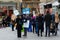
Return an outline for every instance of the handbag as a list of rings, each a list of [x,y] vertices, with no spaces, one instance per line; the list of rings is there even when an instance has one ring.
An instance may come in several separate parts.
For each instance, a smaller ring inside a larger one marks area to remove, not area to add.
[[[29,28],[29,20],[26,21],[28,22],[23,23],[23,27],[25,28]]]

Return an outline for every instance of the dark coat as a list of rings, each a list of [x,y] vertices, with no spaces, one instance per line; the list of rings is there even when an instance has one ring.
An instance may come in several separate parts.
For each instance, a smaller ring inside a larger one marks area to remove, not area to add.
[[[38,18],[36,19],[38,23],[38,28],[41,29],[43,28],[43,17],[42,16],[38,16],[40,17],[36,17]]]
[[[11,22],[11,17],[9,16],[6,18],[7,22]]]
[[[27,22],[27,18],[23,18],[23,23]]]
[[[22,30],[22,27],[23,23],[22,19],[18,18],[16,19],[17,27],[16,25],[17,30]]]
[[[32,25],[35,25],[36,23],[36,18],[32,18]]]
[[[46,25],[50,25],[51,23],[52,17],[49,13],[45,15],[45,21]]]

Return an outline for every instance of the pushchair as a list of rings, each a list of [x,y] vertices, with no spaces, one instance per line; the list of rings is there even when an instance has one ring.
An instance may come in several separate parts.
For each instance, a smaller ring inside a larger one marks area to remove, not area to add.
[[[55,25],[55,22],[51,22],[50,29],[50,33],[52,33],[52,35],[57,35],[57,29]]]

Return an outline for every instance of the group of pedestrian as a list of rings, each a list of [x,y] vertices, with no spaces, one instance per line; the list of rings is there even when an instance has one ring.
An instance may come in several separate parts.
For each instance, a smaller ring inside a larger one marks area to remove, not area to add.
[[[7,27],[10,26],[11,18],[10,16],[6,16],[4,17],[3,17],[2,21],[2,25],[3,27]]]
[[[49,36],[50,37],[50,31],[51,31],[51,23],[54,23],[55,25],[54,25],[56,27],[57,30],[55,30],[56,31],[55,36],[57,35],[58,25],[59,24],[59,15],[58,15],[58,12],[55,13],[54,16],[53,15],[49,13],[49,11],[47,11],[46,15],[43,14],[36,14],[34,17],[31,13],[30,15],[26,15],[27,14],[19,15],[17,17],[14,21],[12,21],[12,31],[14,31],[14,26],[15,24],[18,24],[16,25],[16,29],[17,29],[17,36],[18,38],[21,38],[21,30],[23,29],[22,27],[24,27],[24,35],[22,35],[26,37],[27,36],[27,32],[29,28],[29,26],[26,25],[29,25],[31,23],[32,26],[31,27],[32,28],[32,32],[37,34],[38,38],[41,33],[41,38],[43,36],[44,29],[47,29],[45,30],[45,37]],[[45,28],[44,28],[44,22],[45,22]],[[29,24],[27,24],[27,21]],[[52,32],[53,32],[53,31]],[[53,34],[54,34],[54,33]]]
[[[43,31],[44,29],[44,25],[43,27],[44,23],[45,21],[45,30],[46,28],[45,33],[45,37],[47,37],[47,33],[50,38],[51,27],[51,23],[52,23],[52,27],[54,30],[52,30],[53,35],[55,30],[55,37],[57,34],[58,27],[59,21],[59,15],[57,11],[54,15],[53,17],[53,15],[49,13],[49,12],[48,10],[45,16],[44,14],[44,18],[40,13],[39,16],[35,17],[38,19],[36,19],[38,23],[37,22],[38,27],[37,25],[38,29],[38,32],[37,33],[39,37],[39,30],[42,30],[40,32],[42,37],[42,32],[45,32]],[[54,25],[53,26],[53,24],[54,24]],[[56,28],[53,28],[54,27]]]

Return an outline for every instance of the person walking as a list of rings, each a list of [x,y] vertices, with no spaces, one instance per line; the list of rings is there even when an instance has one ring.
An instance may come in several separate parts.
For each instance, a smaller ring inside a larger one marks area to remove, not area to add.
[[[42,32],[43,32],[43,24],[42,21],[43,21],[42,14],[39,14],[39,17],[37,18],[37,21],[38,21],[38,33],[37,33],[39,38],[39,30],[41,34],[41,37],[42,37]],[[41,30],[41,31],[40,30]]]
[[[36,16],[33,16],[32,19],[32,23],[33,29],[33,33],[36,32]]]
[[[59,22],[59,17],[58,12],[56,12],[55,17],[55,22],[56,30],[56,34],[54,35],[57,35],[58,26]]]
[[[11,18],[12,30],[13,32],[14,30],[14,28],[16,16],[13,14],[12,14]]]
[[[50,26],[52,18],[51,14],[50,14],[48,10],[47,13],[45,16],[45,26],[46,24],[45,29],[46,27],[45,33],[45,37],[47,37],[47,32],[49,37],[50,37]]]
[[[42,14],[43,21],[42,22],[43,31],[44,33],[44,14]]]

